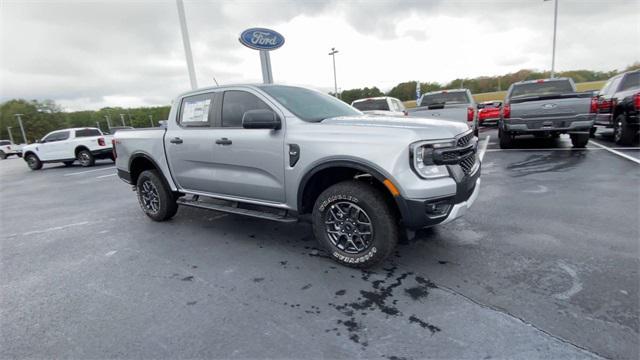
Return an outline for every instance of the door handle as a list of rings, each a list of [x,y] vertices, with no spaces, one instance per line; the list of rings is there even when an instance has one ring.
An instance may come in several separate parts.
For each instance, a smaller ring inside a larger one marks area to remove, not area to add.
[[[182,144],[183,142],[182,138],[176,137],[172,139],[171,138],[170,143],[177,144]]]
[[[231,145],[232,143],[232,141],[227,138],[216,139],[215,143],[219,145]]]

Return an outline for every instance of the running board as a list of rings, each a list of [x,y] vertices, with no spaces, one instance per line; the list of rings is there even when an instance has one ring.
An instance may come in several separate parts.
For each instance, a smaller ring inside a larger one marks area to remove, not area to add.
[[[196,199],[189,199],[179,198],[176,202],[180,205],[216,211],[247,216],[264,219],[281,222],[285,222],[290,223],[299,221],[296,217],[292,217],[288,215],[286,210],[281,210],[282,214],[274,213],[265,211],[246,209],[237,207],[237,203],[234,203],[235,206],[218,204],[199,201],[197,197],[193,197]]]

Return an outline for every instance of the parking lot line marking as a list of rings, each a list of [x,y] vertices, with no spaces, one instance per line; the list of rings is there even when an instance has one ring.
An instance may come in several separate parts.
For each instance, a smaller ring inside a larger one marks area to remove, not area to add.
[[[114,173],[113,174],[109,174],[100,176],[95,177],[97,178],[103,178],[108,177],[115,176],[118,174]]]
[[[106,170],[115,168],[115,166],[110,167],[97,169],[89,170],[78,172],[62,175],[65,176],[70,176],[79,175],[91,172]]]
[[[482,161],[488,146],[490,138],[490,134],[485,137],[485,141],[481,144],[481,148],[479,152],[479,158],[482,163]]]
[[[624,158],[632,161],[638,164],[640,164],[640,159],[635,158],[631,156],[625,154],[612,148],[610,148],[597,142],[590,140],[589,142],[597,146],[614,154]]]
[[[89,223],[88,221],[83,221],[85,222],[74,223],[66,225],[54,227],[51,227],[46,229],[40,230],[36,230],[23,233],[22,235],[25,236],[42,233],[46,233],[52,231],[65,229],[71,227],[85,225]]]

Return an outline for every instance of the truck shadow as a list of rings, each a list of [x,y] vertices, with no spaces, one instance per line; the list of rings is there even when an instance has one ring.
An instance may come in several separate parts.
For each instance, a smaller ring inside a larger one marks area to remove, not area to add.
[[[509,176],[514,177],[521,177],[539,173],[552,172],[562,172],[567,171],[579,165],[586,157],[586,150],[575,150],[563,151],[554,151],[542,154],[534,154],[530,155],[523,160],[511,163],[506,166]]]

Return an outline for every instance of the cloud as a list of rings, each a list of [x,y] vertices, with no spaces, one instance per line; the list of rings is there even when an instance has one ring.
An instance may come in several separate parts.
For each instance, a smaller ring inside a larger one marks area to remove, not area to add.
[[[445,1],[259,1],[186,1],[185,5],[199,85],[214,85],[214,77],[221,84],[262,81],[257,53],[240,45],[237,39],[242,30],[255,26],[273,27],[287,38],[285,46],[272,53],[274,76],[278,82],[305,84],[326,90],[333,88],[332,62],[327,53],[332,46],[341,50],[336,58],[339,88],[373,86],[388,89],[399,82],[414,79],[445,82],[455,78],[503,73],[525,68],[549,69],[553,12],[553,2],[523,0]],[[175,95],[189,88],[175,0],[30,2],[4,0],[0,13],[0,102],[11,98],[54,99],[70,109],[91,109],[103,106],[168,104]],[[598,70],[620,69],[640,58],[640,49],[611,40],[611,31],[625,34],[628,39],[638,39],[640,9],[636,1],[580,1],[562,0],[559,5],[557,68],[561,70],[584,68]]]

